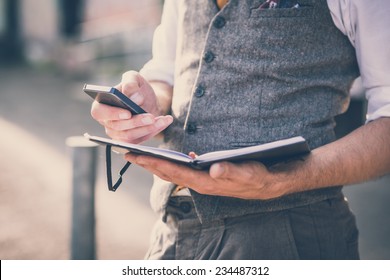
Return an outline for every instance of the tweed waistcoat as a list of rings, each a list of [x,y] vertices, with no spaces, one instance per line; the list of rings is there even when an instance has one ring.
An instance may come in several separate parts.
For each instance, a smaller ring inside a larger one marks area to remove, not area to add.
[[[199,154],[211,151],[244,147],[300,135],[308,140],[309,146],[313,149],[334,140],[334,116],[345,111],[349,103],[348,91],[352,82],[359,74],[354,50],[347,38],[334,26],[326,0],[301,0],[299,8],[259,9],[263,0],[231,0],[219,11],[213,0],[181,0],[179,6],[177,53],[172,111],[174,122],[166,131],[164,141],[165,147],[186,153],[193,151]],[[285,209],[325,199],[339,194],[341,187],[331,187],[323,189],[299,193],[272,200],[249,200],[203,195],[191,191],[198,215],[201,219],[222,218],[259,212]],[[163,209],[171,189],[157,180],[152,190],[151,200],[153,208],[158,211]]]

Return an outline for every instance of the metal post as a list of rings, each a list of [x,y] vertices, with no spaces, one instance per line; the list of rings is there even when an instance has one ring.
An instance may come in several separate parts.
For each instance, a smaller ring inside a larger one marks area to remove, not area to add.
[[[95,238],[95,188],[98,145],[89,141],[81,136],[74,136],[66,139],[66,145],[71,148],[72,165],[73,173],[72,217],[71,244],[71,259],[76,260],[91,260],[96,259]]]
[[[21,40],[20,19],[20,0],[4,0],[2,6],[4,9],[2,12],[0,9],[0,18],[3,17],[4,21],[5,29],[4,35],[0,33],[0,61],[15,62],[19,62],[22,58],[22,44]]]

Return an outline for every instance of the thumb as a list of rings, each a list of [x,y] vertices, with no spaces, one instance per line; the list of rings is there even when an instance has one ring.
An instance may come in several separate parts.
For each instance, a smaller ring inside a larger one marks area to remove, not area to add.
[[[210,177],[211,177],[214,179],[221,179],[230,177],[229,175],[231,168],[231,164],[227,162],[221,162],[211,165],[209,172]]]

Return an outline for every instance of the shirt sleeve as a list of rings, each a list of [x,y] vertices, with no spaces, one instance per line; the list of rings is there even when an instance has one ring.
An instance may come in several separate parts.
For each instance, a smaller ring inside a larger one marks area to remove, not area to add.
[[[174,84],[174,74],[176,50],[177,24],[177,0],[165,0],[162,15],[161,23],[156,29],[153,36],[152,59],[147,62],[140,71],[140,74],[149,81],[154,80],[162,81],[172,85]]]
[[[328,0],[328,3],[334,23],[349,39],[355,48],[360,70],[362,82],[366,92],[366,97],[368,101],[367,116],[367,122],[383,117],[390,117],[390,51],[389,47],[390,43],[390,34],[389,30],[390,22],[390,1],[386,0]]]

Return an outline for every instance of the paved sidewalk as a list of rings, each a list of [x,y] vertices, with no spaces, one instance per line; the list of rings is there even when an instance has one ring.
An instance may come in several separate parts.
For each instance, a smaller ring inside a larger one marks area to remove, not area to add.
[[[94,134],[103,134],[102,129],[91,119],[89,112],[91,100],[83,96],[81,91],[83,82],[79,82],[54,73],[25,68],[16,68],[8,70],[0,69],[0,158],[0,259],[70,259],[70,253],[72,173],[69,151],[65,146],[65,138],[72,135],[80,135],[87,131]],[[141,170],[129,170],[126,178],[127,182],[115,193],[109,193],[106,187],[103,166],[104,158],[102,154],[99,158],[99,174],[96,189],[96,210],[97,258],[102,259],[142,259],[147,248],[149,232],[156,218],[150,209],[148,203],[148,194],[152,178]]]

